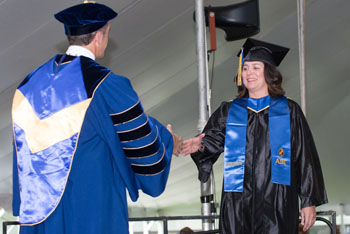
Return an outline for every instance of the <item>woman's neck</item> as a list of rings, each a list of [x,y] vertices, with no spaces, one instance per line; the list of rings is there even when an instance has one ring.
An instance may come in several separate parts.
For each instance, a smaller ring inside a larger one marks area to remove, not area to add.
[[[261,98],[268,96],[269,96],[269,94],[267,90],[266,91],[256,92],[249,92],[249,97],[252,98],[258,99]]]

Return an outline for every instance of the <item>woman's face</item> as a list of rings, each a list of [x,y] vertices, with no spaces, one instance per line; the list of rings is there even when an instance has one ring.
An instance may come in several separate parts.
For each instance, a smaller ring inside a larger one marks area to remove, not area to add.
[[[268,86],[265,80],[264,73],[264,63],[259,61],[253,61],[247,62],[249,61],[245,62],[244,62],[242,70],[242,76],[243,82],[249,93],[249,97],[258,98],[263,97],[268,95]]]

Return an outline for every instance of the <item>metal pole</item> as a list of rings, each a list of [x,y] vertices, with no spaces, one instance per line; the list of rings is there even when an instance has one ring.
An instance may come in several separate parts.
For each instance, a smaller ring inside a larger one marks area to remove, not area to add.
[[[340,212],[341,210],[340,215],[340,220],[341,218],[340,222],[341,220],[340,225],[340,233],[346,233],[344,221],[344,204],[342,203],[338,204],[340,205]]]
[[[168,234],[168,220],[166,219],[161,220],[163,221],[163,232],[164,234]]]
[[[303,111],[305,116],[307,115],[306,98],[306,73],[305,52],[305,0],[297,0],[298,4],[298,30],[299,50],[299,55],[300,75],[300,83],[301,103],[301,107]]]
[[[201,212],[202,216],[211,216],[213,215],[212,208],[214,199],[213,190],[213,185],[212,187],[213,179],[212,181],[213,175],[212,177],[213,172],[212,171],[209,177],[208,181],[204,183],[201,183]],[[211,218],[207,218],[209,219],[203,219],[202,222],[202,229],[205,231],[214,230],[215,226],[215,220]]]
[[[205,32],[204,13],[203,0],[196,0],[196,14],[195,12],[196,20],[197,44],[197,57],[198,63],[197,67],[198,75],[198,82],[199,104],[199,112],[198,131],[202,131],[205,125],[208,118],[207,111],[206,106],[207,108],[206,87],[206,59],[205,36]]]
[[[6,222],[3,222],[3,234],[7,234],[7,226]]]
[[[206,35],[205,30],[204,15],[204,11],[203,0],[195,0],[195,9],[197,40],[197,55],[198,65],[197,69],[198,73],[198,83],[199,105],[199,118],[197,128],[201,133],[208,119],[207,87],[206,82],[208,72],[207,61]],[[201,200],[202,204],[201,208],[201,212],[203,216],[207,216],[211,215],[211,205],[209,197],[211,197],[212,193],[211,178],[205,183],[201,183]],[[202,223],[202,227],[204,231],[212,230],[212,221],[209,219],[204,219]]]
[[[332,234],[336,234],[336,213],[337,212],[333,211],[331,216],[332,220]],[[329,212],[331,212],[330,210]]]

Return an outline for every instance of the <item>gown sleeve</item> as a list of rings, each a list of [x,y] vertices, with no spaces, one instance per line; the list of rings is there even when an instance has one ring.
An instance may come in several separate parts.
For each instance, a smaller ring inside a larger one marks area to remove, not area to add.
[[[155,119],[147,115],[144,111],[141,103],[137,94],[132,87],[130,81],[126,78],[112,73],[103,83],[102,87],[99,87],[99,92],[107,106],[109,116],[113,123],[114,132],[116,139],[115,147],[121,147],[124,155],[114,155],[114,157],[125,157],[127,162],[131,168],[138,189],[140,189],[145,193],[152,196],[158,196],[164,191],[168,176],[173,148],[173,141],[171,133],[160,123]]]
[[[190,155],[197,166],[199,173],[198,177],[201,182],[206,182],[210,175],[213,165],[224,150],[225,140],[226,122],[229,109],[232,102],[223,102],[220,106],[210,117],[203,131],[205,133],[205,137],[203,138],[200,150]]]
[[[295,156],[296,174],[298,193],[301,200],[301,208],[312,206],[318,206],[328,202],[324,183],[320,161],[318,155],[311,131],[304,115],[300,107],[295,102],[291,108],[291,117],[293,126],[291,126],[292,134],[292,143],[294,140],[295,152]]]

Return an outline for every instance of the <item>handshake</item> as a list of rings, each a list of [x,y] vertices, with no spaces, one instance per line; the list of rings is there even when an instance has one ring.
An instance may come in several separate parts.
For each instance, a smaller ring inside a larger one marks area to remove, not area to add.
[[[200,134],[199,136],[187,139],[188,140],[184,140],[178,135],[173,132],[172,127],[169,123],[167,126],[167,128],[172,135],[173,139],[173,154],[177,156],[181,155],[179,154],[186,155],[187,155],[195,152],[199,150],[202,140],[205,135],[206,134]]]

